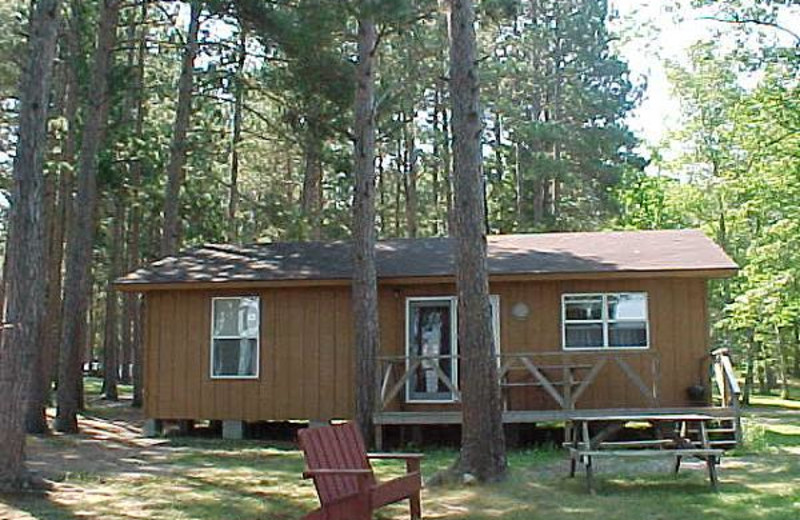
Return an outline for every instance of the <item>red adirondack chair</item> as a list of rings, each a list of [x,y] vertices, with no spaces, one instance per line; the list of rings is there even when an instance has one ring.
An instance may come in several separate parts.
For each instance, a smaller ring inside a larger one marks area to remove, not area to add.
[[[421,520],[421,501],[420,497],[421,483],[420,462],[422,454],[368,454],[361,434],[354,422],[301,430],[298,434],[299,443],[305,457],[307,468],[302,478],[312,478],[322,507],[305,516],[305,520],[371,520],[373,511],[385,505],[408,499],[410,503],[410,516],[412,520]],[[406,461],[407,473],[403,476],[384,483],[377,483],[369,459],[400,459]]]

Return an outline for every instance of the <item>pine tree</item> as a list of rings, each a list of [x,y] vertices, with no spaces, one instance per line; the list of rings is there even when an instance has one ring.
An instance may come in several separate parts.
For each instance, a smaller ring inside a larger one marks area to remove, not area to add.
[[[91,80],[91,97],[85,114],[77,173],[77,197],[69,226],[64,279],[64,308],[69,310],[63,320],[59,361],[59,383],[57,393],[57,414],[54,426],[57,431],[74,434],[78,430],[77,413],[81,407],[82,383],[81,357],[82,339],[86,338],[86,316],[90,306],[92,285],[92,252],[95,234],[95,215],[97,200],[97,177],[99,153],[104,144],[108,124],[109,98],[109,76],[112,63],[121,0],[104,0],[99,17]]]
[[[47,139],[48,105],[56,48],[60,3],[55,0],[41,0],[35,4],[29,24],[27,58],[19,89],[20,100],[18,138],[13,170],[12,204],[9,219],[9,236],[6,253],[5,280],[6,313],[0,343],[0,422],[0,491],[17,491],[30,485],[30,478],[24,465],[25,439],[24,419],[32,378],[41,375],[34,372],[42,353],[46,296],[46,274],[44,261],[47,249],[44,211],[45,183],[43,168]]]
[[[502,419],[502,407],[495,355],[496,351],[491,326],[485,227],[485,207],[482,169],[481,124],[474,7],[471,0],[450,0],[450,93],[452,108],[455,243],[456,255],[456,286],[458,298],[458,342],[460,350],[462,413],[461,453],[456,470],[472,475],[481,481],[494,481],[504,477],[507,467]]]
[[[352,289],[354,326],[358,364],[356,374],[357,397],[356,402],[356,418],[366,439],[371,439],[373,431],[373,416],[376,406],[377,356],[379,348],[378,297],[375,258],[375,169],[374,68],[377,49],[377,31],[371,13],[367,12],[358,22],[358,59],[356,74],[354,136],[354,166],[355,188],[353,203],[353,282]],[[361,8],[367,11],[373,6],[367,4]]]

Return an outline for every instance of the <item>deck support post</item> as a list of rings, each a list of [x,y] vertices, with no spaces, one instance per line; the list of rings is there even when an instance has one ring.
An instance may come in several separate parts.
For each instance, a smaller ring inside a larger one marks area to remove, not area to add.
[[[411,425],[411,441],[414,445],[418,447],[423,445],[424,439],[421,425]]]
[[[193,420],[179,420],[178,423],[178,430],[180,436],[187,436],[191,435],[194,430],[195,425]]]
[[[506,441],[508,447],[514,448],[518,448],[520,445],[520,424],[505,423],[504,426]]]
[[[383,426],[380,424],[376,424],[374,427],[374,437],[375,449],[380,452],[383,451]]]
[[[161,419],[149,418],[145,420],[143,431],[143,435],[146,437],[160,437],[163,433],[163,422]]]
[[[222,435],[223,439],[236,440],[240,440],[244,439],[245,425],[244,421],[236,420],[224,420],[222,424]]]

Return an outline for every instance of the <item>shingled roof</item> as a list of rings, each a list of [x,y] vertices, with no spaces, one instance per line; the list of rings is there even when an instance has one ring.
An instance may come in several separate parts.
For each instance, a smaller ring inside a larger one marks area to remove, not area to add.
[[[500,235],[488,237],[488,267],[491,275],[563,275],[672,272],[685,274],[695,272],[710,276],[727,276],[735,272],[737,266],[720,247],[699,230],[666,230],[656,231],[595,232]],[[243,246],[207,244],[154,262],[117,280],[117,286],[124,290],[142,290],[192,284],[215,284],[256,282],[323,281],[348,281],[352,275],[351,244],[345,241],[328,242],[291,242],[261,243]],[[454,276],[454,241],[450,238],[434,238],[380,240],[377,245],[377,269],[379,279],[445,277]]]

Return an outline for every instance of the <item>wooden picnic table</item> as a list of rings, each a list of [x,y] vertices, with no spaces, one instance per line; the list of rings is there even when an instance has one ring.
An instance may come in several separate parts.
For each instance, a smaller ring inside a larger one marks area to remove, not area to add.
[[[710,483],[715,491],[718,485],[717,467],[723,453],[722,449],[712,448],[709,440],[708,423],[715,418],[704,414],[668,414],[648,413],[646,414],[572,417],[567,423],[565,445],[570,450],[570,477],[574,477],[578,463],[582,463],[585,468],[589,493],[595,493],[592,463],[593,457],[634,457],[669,456],[675,458],[674,473],[678,473],[682,458],[687,456],[696,457],[706,462]],[[648,438],[626,441],[613,441],[607,440],[623,429],[630,422],[651,424],[654,435]],[[695,440],[690,437],[695,432],[700,436]],[[598,427],[592,428],[593,424],[601,426],[598,432]]]

